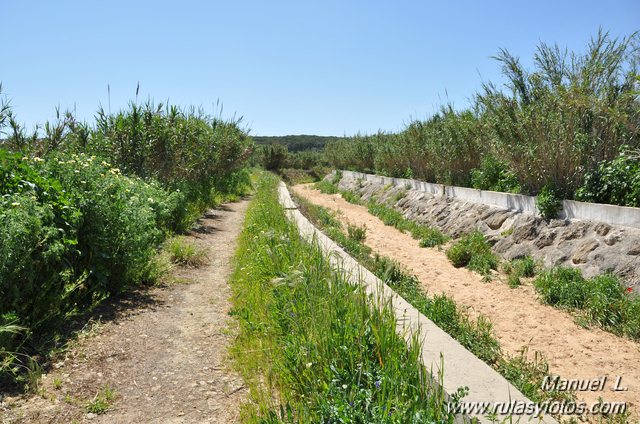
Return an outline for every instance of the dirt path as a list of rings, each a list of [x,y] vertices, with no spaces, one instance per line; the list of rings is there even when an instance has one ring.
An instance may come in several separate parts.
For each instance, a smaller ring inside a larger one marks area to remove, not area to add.
[[[54,370],[42,379],[39,394],[26,399],[4,399],[5,411],[0,406],[0,415],[5,414],[3,422],[179,423],[233,423],[239,420],[240,403],[246,398],[242,378],[228,370],[227,348],[236,331],[233,320],[228,316],[230,291],[227,282],[231,272],[231,259],[235,251],[237,237],[240,233],[248,201],[240,201],[211,211],[201,220],[198,228],[192,235],[192,240],[207,251],[211,263],[198,269],[180,268],[173,272],[176,283],[135,294],[117,305],[108,322],[94,326],[53,366]],[[113,390],[115,397],[105,414],[87,414],[86,404],[107,387]]]
[[[420,248],[417,240],[385,224],[376,217],[368,213],[367,208],[346,202],[340,195],[327,195],[312,189],[311,185],[294,186],[293,191],[315,204],[340,212],[345,220],[357,225],[366,225],[367,233],[365,243],[376,252],[395,259],[415,274],[430,293],[445,293],[455,299],[457,303],[469,307],[472,314],[483,314],[492,321],[496,335],[505,351],[513,356],[526,345],[530,351],[539,351],[548,359],[551,373],[567,378],[593,379],[605,375],[609,377],[604,391],[578,393],[578,397],[588,402],[595,402],[600,396],[606,401],[626,401],[638,416],[640,405],[640,345],[595,328],[587,329],[577,326],[569,314],[539,302],[532,287],[525,285],[513,290],[499,281],[483,282],[481,276],[465,269],[457,269],[450,264],[442,250]],[[613,391],[614,382],[618,376],[622,377],[621,386],[627,387],[627,391]]]

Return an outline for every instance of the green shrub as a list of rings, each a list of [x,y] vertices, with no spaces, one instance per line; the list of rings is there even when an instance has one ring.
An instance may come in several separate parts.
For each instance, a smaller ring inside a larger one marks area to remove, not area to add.
[[[446,243],[450,238],[446,236],[441,232],[435,228],[427,227],[418,233],[420,240],[419,247],[434,247],[439,246]]]
[[[37,350],[72,316],[82,312],[106,297],[133,285],[150,281],[158,275],[154,272],[152,259],[160,242],[173,225],[175,217],[180,215],[183,199],[179,193],[168,193],[156,183],[122,176],[118,170],[87,155],[55,155],[46,160],[25,158],[0,150],[0,193],[0,285],[0,317],[26,329],[18,336],[14,335],[9,339],[4,338],[0,350],[9,351]],[[18,375],[2,374],[0,378],[22,378]]]
[[[520,276],[515,273],[513,273],[508,275],[508,286],[512,288],[520,287],[521,283]]]
[[[491,250],[491,247],[482,233],[476,231],[463,237],[450,247],[446,252],[447,257],[455,267],[465,267],[478,272],[484,275],[488,275],[492,269],[496,269],[498,263],[497,259]]]
[[[527,277],[531,277],[535,276],[536,270],[536,261],[530,256],[526,256],[519,259],[514,260],[514,267],[516,271],[520,276]]]
[[[261,163],[264,169],[271,171],[278,171],[286,165],[288,154],[287,147],[281,144],[274,143],[272,144],[260,146],[259,153],[261,159]]]
[[[348,224],[347,229],[347,233],[349,238],[354,240],[358,242],[363,242],[366,238],[366,233],[367,229],[365,225],[361,226],[354,225],[352,224]]]
[[[572,308],[582,309],[586,303],[587,295],[585,288],[585,280],[582,276],[580,270],[566,267],[557,267],[544,271],[539,274],[534,283],[536,289],[544,302],[549,304]]]
[[[558,195],[556,190],[549,185],[545,185],[536,197],[536,206],[542,217],[547,220],[557,218],[558,214],[562,207],[562,201]]]
[[[340,194],[343,198],[345,200],[350,203],[355,204],[360,204],[361,202],[360,197],[357,195],[349,191],[344,190],[340,190]]]
[[[503,262],[503,271],[508,275],[508,284],[510,288],[515,288],[521,285],[520,277],[533,277],[536,272],[536,268],[537,264],[533,258],[529,256],[525,256],[525,257],[513,260],[509,262]]]
[[[471,184],[473,188],[484,190],[488,190],[502,192],[519,193],[521,189],[516,175],[510,171],[506,162],[500,161],[492,156],[488,156],[483,159],[480,167],[471,171]]]
[[[610,274],[607,274],[598,276],[586,281],[587,298],[584,307],[590,321],[595,323],[604,328],[614,329],[619,327],[624,318],[627,299],[625,291],[618,278]]]
[[[329,181],[325,180],[323,180],[314,184],[314,188],[317,189],[323,193],[328,194],[335,194],[339,192],[339,191],[338,187]]]
[[[148,265],[164,235],[160,226],[171,219],[174,198],[156,183],[147,183],[137,178],[126,177],[120,174],[119,170],[85,155],[54,158],[47,162],[47,171],[76,193],[83,218],[78,230],[78,248],[82,253],[81,262],[84,268],[90,270],[91,287],[96,293],[86,295],[90,298],[98,298],[119,292],[126,286],[146,281],[148,277]]]
[[[21,155],[12,155],[0,149],[0,264],[0,315],[13,314],[16,324],[30,328],[44,326],[71,307],[72,303],[68,296],[61,296],[81,281],[81,273],[76,272],[72,265],[78,258],[78,227],[81,221],[81,214],[75,196],[64,189],[60,181],[42,175],[41,161],[24,161]]]
[[[610,204],[634,207],[640,207],[640,168],[639,153],[629,151],[627,146],[623,146],[622,151],[614,160],[601,162],[594,171],[586,174],[583,185],[576,192],[576,199],[581,201]]]

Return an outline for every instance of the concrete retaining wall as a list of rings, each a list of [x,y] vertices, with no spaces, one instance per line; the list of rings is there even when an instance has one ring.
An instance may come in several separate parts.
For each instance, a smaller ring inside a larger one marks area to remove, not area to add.
[[[436,184],[415,180],[387,177],[350,171],[341,171],[343,175],[351,178],[382,183],[386,185],[400,186],[429,193],[487,205],[531,214],[539,217],[534,197],[522,195],[505,193]],[[563,200],[563,210],[559,214],[560,218],[596,221],[612,225],[640,228],[640,208],[625,207],[603,204],[588,203],[568,200]]]
[[[513,401],[533,403],[505,379],[488,365],[474,355],[422,314],[348,254],[309,222],[297,209],[284,183],[279,184],[279,197],[289,219],[296,223],[302,236],[310,241],[316,241],[333,264],[341,271],[346,273],[353,281],[364,285],[366,292],[377,298],[389,299],[397,319],[397,333],[405,339],[408,344],[413,343],[414,334],[418,336],[422,346],[422,363],[436,376],[442,373],[442,388],[448,396],[455,394],[460,387],[469,387],[469,394],[464,398],[464,402],[502,402],[506,404]],[[558,423],[553,418],[546,416],[542,419],[529,416],[514,417],[513,422]],[[496,422],[482,416],[477,416],[480,423]],[[460,422],[468,422],[466,418],[460,416]]]

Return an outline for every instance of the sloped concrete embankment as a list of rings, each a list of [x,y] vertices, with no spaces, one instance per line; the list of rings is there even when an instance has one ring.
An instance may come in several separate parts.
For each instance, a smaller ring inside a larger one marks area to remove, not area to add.
[[[408,219],[437,228],[455,238],[476,229],[484,233],[493,245],[493,251],[508,260],[528,255],[540,260],[548,267],[561,265],[579,268],[587,278],[610,271],[621,277],[636,290],[640,290],[640,220],[640,209],[565,201],[561,216],[572,217],[547,221],[538,216],[535,210],[535,199],[529,196],[513,195],[426,183],[415,180],[400,179],[343,171],[338,185],[340,189],[354,192],[366,201],[370,199],[389,204],[404,214]],[[594,217],[599,220],[577,219],[576,216]],[[333,173],[326,178],[335,178]]]
[[[288,218],[296,223],[301,235],[308,240],[315,240],[335,266],[351,277],[353,281],[364,285],[366,291],[375,298],[389,299],[397,317],[397,333],[409,343],[413,342],[414,335],[418,336],[422,346],[422,361],[426,368],[432,370],[435,379],[442,372],[442,387],[449,397],[456,393],[460,387],[468,387],[470,393],[464,398],[464,402],[486,402],[493,405],[499,402],[506,404],[517,402],[532,403],[502,376],[462,346],[366,269],[308,221],[297,209],[285,185],[281,183],[279,189],[280,202],[285,207]],[[545,416],[541,418],[523,416],[514,418],[514,422],[557,423],[552,417]],[[475,416],[481,422],[493,422],[482,416]],[[465,417],[460,417],[460,422],[469,422]]]

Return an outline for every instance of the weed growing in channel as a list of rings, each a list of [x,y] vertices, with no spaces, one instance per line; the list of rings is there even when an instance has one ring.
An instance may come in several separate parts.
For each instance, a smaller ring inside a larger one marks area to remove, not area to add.
[[[466,267],[471,270],[478,272],[483,275],[488,276],[491,270],[496,270],[498,261],[495,255],[491,252],[491,247],[482,233],[476,231],[461,238],[447,250],[446,255],[455,267]]]
[[[449,241],[449,237],[445,236],[442,232],[432,227],[414,222],[404,217],[401,213],[394,209],[371,200],[368,205],[368,211],[382,220],[384,224],[392,226],[404,232],[409,232],[414,239],[420,240],[420,247],[432,247],[439,246]]]
[[[580,317],[586,322],[595,324],[606,330],[629,337],[636,340],[640,339],[640,297],[633,293],[632,288],[625,288],[615,275],[605,274],[589,279],[585,279],[579,270],[565,267],[556,267],[539,274],[534,283],[536,289],[544,302],[552,305],[577,311],[584,315]]]
[[[521,285],[520,277],[527,277],[527,278],[535,276],[537,265],[534,259],[530,256],[525,256],[525,257],[513,260],[509,262],[504,262],[502,266],[503,270],[508,276],[508,284],[511,288],[515,288]]]
[[[349,238],[354,240],[358,242],[362,242],[366,239],[366,235],[367,229],[366,225],[360,226],[353,224],[348,224],[347,229],[347,234]]]

